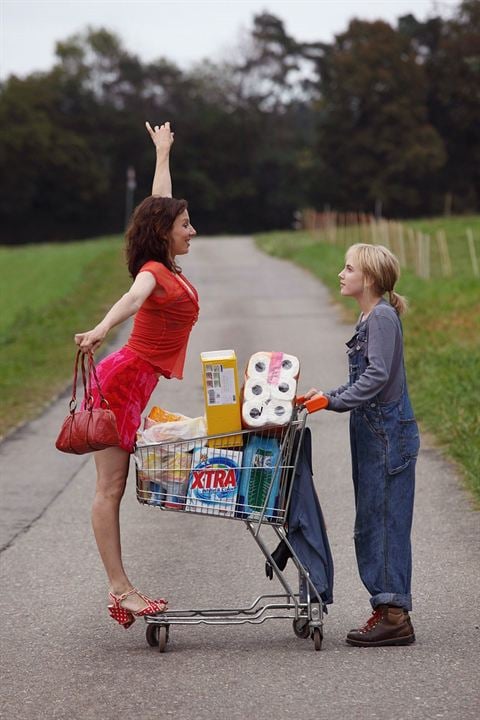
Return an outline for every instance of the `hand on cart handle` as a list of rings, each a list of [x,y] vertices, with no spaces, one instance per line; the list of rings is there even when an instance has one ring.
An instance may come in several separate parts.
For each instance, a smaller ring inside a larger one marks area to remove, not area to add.
[[[328,407],[328,398],[318,391],[313,389],[304,394],[306,395],[297,396],[295,401],[297,406],[303,406],[309,414],[319,411]]]

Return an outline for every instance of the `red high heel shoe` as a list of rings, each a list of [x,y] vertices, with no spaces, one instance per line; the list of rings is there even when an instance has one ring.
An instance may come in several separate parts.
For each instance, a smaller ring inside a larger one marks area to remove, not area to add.
[[[167,607],[167,601],[161,598],[156,600],[152,600],[144,595],[135,588],[132,588],[131,590],[119,596],[109,593],[109,596],[114,603],[108,606],[109,615],[127,630],[135,621],[136,617],[140,617],[164,612]],[[137,595],[148,604],[144,609],[138,611],[134,611],[124,607],[120,604],[124,599],[133,594]]]

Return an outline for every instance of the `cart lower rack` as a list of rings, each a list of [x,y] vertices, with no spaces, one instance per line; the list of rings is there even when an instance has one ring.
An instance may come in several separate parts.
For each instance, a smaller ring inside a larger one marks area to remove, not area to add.
[[[164,511],[181,512],[186,516],[191,515],[240,521],[245,524],[283,589],[281,594],[258,596],[250,606],[242,608],[174,609],[146,617],[146,637],[149,644],[164,652],[168,642],[171,625],[227,625],[260,624],[271,619],[291,619],[295,634],[301,638],[313,638],[315,650],[321,650],[323,635],[323,603],[307,572],[288,541],[286,523],[294,478],[308,412],[322,407],[306,403],[296,407],[291,421],[287,425],[148,445],[138,445],[135,450],[137,498],[140,503],[155,506]],[[298,592],[293,589],[263,540],[268,531],[286,544],[298,572]]]

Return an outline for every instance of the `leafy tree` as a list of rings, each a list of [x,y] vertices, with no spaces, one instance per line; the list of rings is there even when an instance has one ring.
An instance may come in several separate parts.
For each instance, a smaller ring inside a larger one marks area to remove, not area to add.
[[[201,232],[245,232],[291,226],[295,210],[309,204],[366,210],[381,206],[385,214],[396,215],[435,212],[443,208],[443,196],[454,197],[454,209],[476,208],[479,202],[479,0],[465,0],[451,20],[435,17],[420,23],[412,15],[399,19],[398,29],[382,22],[370,23],[356,20],[330,44],[297,42],[278,17],[266,12],[257,15],[246,41],[223,62],[198,64],[185,73],[164,57],[146,64],[123,47],[119,37],[103,28],[89,28],[58,43],[56,64],[49,73],[35,73],[24,79],[12,77],[0,87],[0,203],[2,242],[66,239],[122,230],[124,222],[126,169],[133,165],[137,172],[136,203],[150,192],[154,156],[142,123],[172,121],[178,138],[173,150],[175,193],[189,199],[195,224]]]
[[[61,122],[63,96],[56,72],[46,76],[34,75],[23,81],[13,77],[8,80],[3,89],[0,98],[0,209],[2,216],[2,242],[31,241],[63,238],[71,226],[79,223],[77,230],[82,228],[81,208],[98,202],[106,191],[107,179],[86,137],[78,134]]]
[[[428,121],[426,103],[426,79],[423,67],[419,64],[408,39],[383,22],[371,23],[354,19],[345,33],[339,35],[319,60],[321,99],[318,106],[319,120],[319,138],[317,146],[319,162],[318,189],[314,196],[318,204],[328,203],[342,209],[372,209],[380,203],[384,212],[393,215],[418,212],[429,202],[429,182],[445,161],[444,143],[436,130]]]
[[[253,28],[248,40],[239,51],[241,55],[235,64],[236,75],[244,98],[255,101],[258,108],[282,113],[293,103],[310,103],[316,92],[315,73],[315,63],[322,52],[322,43],[300,43],[287,33],[283,21],[271,14],[265,12],[254,16]]]
[[[430,121],[444,140],[447,158],[443,171],[436,183],[439,191],[445,194],[447,206],[453,205],[455,211],[474,211],[480,204],[480,29],[480,0],[466,0],[459,7],[453,18],[447,20],[437,17],[422,23],[410,15],[399,20],[399,31],[410,38],[424,67],[427,80],[427,104]]]
[[[105,30],[89,30],[57,44],[57,63],[51,72],[34,74],[23,80],[11,77],[0,91],[0,148],[2,243],[77,238],[106,231],[114,232],[122,229],[124,221],[125,174],[128,166],[133,164],[142,171],[148,163],[147,177],[151,180],[152,154],[143,134],[142,125],[145,119],[153,116],[160,101],[157,82],[160,76],[170,78],[170,87],[175,84],[179,71],[166,62],[159,62],[155,67],[142,65],[137,58],[123,51],[119,39]],[[145,182],[144,195],[149,192],[149,184]]]
[[[229,71],[236,107],[246,126],[245,137],[242,141],[248,162],[240,189],[244,192],[249,186],[248,215],[242,215],[251,218],[248,230],[291,226],[295,210],[305,205],[306,190],[311,180],[311,148],[314,138],[312,99],[316,96],[315,62],[321,50],[320,43],[300,43],[287,33],[282,20],[268,13],[262,13],[254,17],[252,32],[230,64]],[[244,207],[246,199],[245,195],[237,200]]]

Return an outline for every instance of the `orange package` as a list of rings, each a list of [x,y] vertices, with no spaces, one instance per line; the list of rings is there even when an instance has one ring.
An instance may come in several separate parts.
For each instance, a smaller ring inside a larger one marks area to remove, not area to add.
[[[145,421],[144,425],[144,429],[148,429],[152,424],[156,423],[175,422],[185,418],[183,416],[178,414],[172,413],[157,406],[153,406],[150,411]]]

